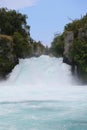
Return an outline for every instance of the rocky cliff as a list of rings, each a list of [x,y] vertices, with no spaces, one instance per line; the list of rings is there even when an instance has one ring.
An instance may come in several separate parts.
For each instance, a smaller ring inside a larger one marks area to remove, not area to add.
[[[73,43],[74,39],[74,33],[72,31],[68,31],[65,33],[64,40],[64,51],[63,62],[70,64],[72,64],[72,60],[70,56],[69,57],[69,52],[70,48]]]
[[[78,29],[77,33],[77,37],[75,37],[75,35],[73,31],[66,31],[64,37],[64,53],[63,60],[64,62],[72,65],[74,61],[72,60],[74,60],[73,56],[70,55],[73,44],[74,44],[75,47],[75,43],[74,43],[77,39],[81,45],[82,42],[82,45],[84,45],[83,41],[84,43],[84,40],[87,44],[87,28],[83,27],[85,28],[82,28]],[[80,47],[82,50],[83,48],[82,49],[81,46],[78,46],[78,49]],[[80,42],[81,40],[81,43]]]
[[[58,57],[63,56],[63,62],[64,62],[71,65],[76,68],[77,68],[78,72],[85,73],[87,74],[87,14],[84,16],[80,18],[82,19],[78,19],[72,20],[72,22],[65,25],[63,33],[58,35],[58,34],[55,36],[51,45],[51,50],[53,51],[51,51],[53,55]]]
[[[4,35],[0,35],[0,77],[3,77],[7,75],[14,67],[18,62],[18,58],[16,56],[14,52],[14,47],[12,46],[14,46],[12,38],[9,36]]]

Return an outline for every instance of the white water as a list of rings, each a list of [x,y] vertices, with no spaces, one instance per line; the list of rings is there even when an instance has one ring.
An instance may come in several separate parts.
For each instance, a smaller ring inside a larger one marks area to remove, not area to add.
[[[87,86],[80,86],[78,85],[80,81],[78,80],[76,76],[73,77],[70,69],[71,69],[69,65],[62,63],[62,59],[52,58],[51,58],[47,56],[42,56],[38,58],[25,59],[25,60],[21,59],[19,65],[16,66],[13,71],[10,75],[7,81],[1,81],[0,84],[0,130],[87,130]]]
[[[78,82],[76,77],[73,77],[69,65],[62,63],[62,58],[51,58],[47,56],[42,56],[38,58],[22,59],[21,58],[19,65],[16,66],[10,75],[9,79],[6,81],[0,83],[0,102],[16,102],[34,100],[85,100],[83,99],[87,100],[86,92],[87,90],[87,86],[77,86]]]

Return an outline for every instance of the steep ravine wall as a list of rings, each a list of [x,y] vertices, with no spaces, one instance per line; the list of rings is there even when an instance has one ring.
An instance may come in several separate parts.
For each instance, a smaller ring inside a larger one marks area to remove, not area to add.
[[[70,48],[73,43],[75,40],[76,39],[83,40],[87,39],[87,29],[85,28],[81,28],[78,30],[77,37],[73,36],[75,35],[73,31],[66,31],[64,37],[64,55],[63,60],[64,62],[72,65],[72,61],[73,63],[72,59],[69,54],[70,54]]]
[[[71,46],[73,43],[74,37],[74,33],[72,31],[68,31],[65,33],[64,44],[64,53],[63,62],[70,64],[72,64],[72,60],[69,55],[69,51]]]
[[[0,35],[0,78],[3,77],[5,77],[14,67],[18,62],[18,58],[16,56],[14,52],[14,46],[13,48],[14,45],[11,37],[9,36],[4,35]]]

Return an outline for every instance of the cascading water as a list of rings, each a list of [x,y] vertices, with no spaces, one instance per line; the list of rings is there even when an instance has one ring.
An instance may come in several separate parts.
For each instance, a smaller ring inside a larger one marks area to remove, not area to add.
[[[62,58],[51,58],[48,56],[42,56],[38,58],[22,59],[20,59],[20,61],[19,65],[17,65],[9,76],[9,78],[5,81],[1,81],[0,84],[0,130],[81,130],[86,130],[87,128],[87,115],[86,117],[87,111],[86,113],[87,107],[87,86],[79,86],[78,80],[76,76],[75,77],[72,75],[70,66],[66,64],[62,63]]]

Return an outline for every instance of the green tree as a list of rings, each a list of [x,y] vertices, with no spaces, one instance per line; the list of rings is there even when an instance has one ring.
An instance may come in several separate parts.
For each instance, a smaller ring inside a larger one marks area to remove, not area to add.
[[[15,33],[13,32],[18,32],[25,37],[29,37],[30,33],[29,34],[30,28],[30,26],[28,26],[26,21],[27,17],[27,16],[15,11],[16,10],[9,10],[6,8],[0,8],[0,30],[1,34],[12,35]]]
[[[73,61],[77,66],[79,70],[83,72],[87,72],[87,41],[80,39],[75,39],[70,49],[69,56],[70,54],[70,56],[73,60]]]
[[[59,35],[55,35],[55,36],[52,43],[51,44],[51,54],[52,52],[54,56],[59,56],[57,57],[62,56],[63,56],[64,48],[64,39],[63,35],[57,34]]]
[[[16,32],[15,32],[13,36],[14,48],[15,54],[16,52],[17,57],[22,58],[24,58],[30,55],[32,47],[31,49],[31,47],[28,42],[26,38],[21,35],[20,33]]]

